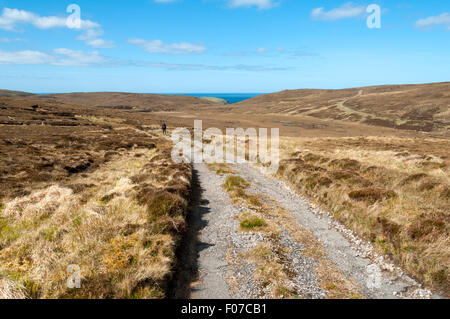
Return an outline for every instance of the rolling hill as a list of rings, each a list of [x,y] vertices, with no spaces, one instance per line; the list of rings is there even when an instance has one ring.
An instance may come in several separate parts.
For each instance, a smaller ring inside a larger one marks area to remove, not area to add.
[[[155,119],[167,121],[174,125],[190,125],[194,116],[216,127],[238,125],[241,121],[252,122],[257,126],[263,123],[272,127],[280,126],[281,131],[296,135],[305,129],[314,131],[345,126],[345,132],[356,127],[358,132],[378,130],[396,132],[430,133],[437,137],[448,136],[450,125],[450,82],[413,85],[389,85],[333,90],[302,89],[298,90],[288,90],[260,96],[234,104],[226,105],[223,100],[214,98],[200,98],[189,96],[108,92],[37,95],[23,92],[0,90],[0,96],[24,98],[43,103],[69,104],[90,107],[100,110],[120,110],[136,114],[151,113]]]
[[[0,96],[7,97],[30,97],[36,95],[31,93],[19,91],[4,90],[0,90]]]
[[[246,114],[272,114],[296,116],[306,116],[323,119],[341,120],[391,128],[426,132],[447,131],[450,127],[450,82],[438,83],[415,85],[391,85],[335,90],[291,90],[259,96],[233,105],[233,111]]]
[[[57,102],[67,103],[113,109],[130,110],[141,112],[154,112],[163,111],[168,112],[194,110],[211,107],[217,107],[217,105],[223,104],[223,101],[216,101],[212,99],[205,99],[188,96],[175,95],[142,94],[130,93],[108,92],[100,92],[96,93],[78,93],[56,94],[44,95],[38,96],[39,99]]]

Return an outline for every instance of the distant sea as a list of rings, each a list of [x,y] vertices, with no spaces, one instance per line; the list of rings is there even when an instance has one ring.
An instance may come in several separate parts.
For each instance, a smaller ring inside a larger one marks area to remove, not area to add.
[[[232,104],[240,102],[261,95],[265,94],[263,93],[189,93],[177,94],[163,93],[161,94],[168,95],[183,95],[197,97],[213,97],[222,99],[226,100],[229,104]],[[34,93],[39,95],[56,94],[54,93]],[[154,94],[158,94],[160,93],[156,93]]]
[[[196,97],[213,97],[222,99],[226,100],[229,104],[234,104],[263,94],[265,93],[187,93],[183,94],[175,94],[178,95],[184,95]]]

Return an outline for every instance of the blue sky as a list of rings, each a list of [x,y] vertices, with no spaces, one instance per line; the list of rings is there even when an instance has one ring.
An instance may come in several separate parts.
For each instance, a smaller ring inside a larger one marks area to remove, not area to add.
[[[0,0],[0,88],[37,92],[120,91],[153,93],[226,92],[272,92],[287,89],[310,88],[341,88],[381,84],[438,82],[450,80],[450,5],[448,1],[432,0],[347,2],[343,1],[257,0],[135,0],[131,1],[81,0],[44,0],[36,1],[22,0],[8,1]],[[376,3],[381,9],[381,28],[368,28],[366,7]],[[80,25],[67,24],[68,18],[74,11],[66,12],[67,7],[74,2],[81,10]]]

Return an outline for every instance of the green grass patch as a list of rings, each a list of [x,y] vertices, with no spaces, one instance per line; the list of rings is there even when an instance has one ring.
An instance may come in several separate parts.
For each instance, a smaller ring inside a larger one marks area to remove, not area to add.
[[[252,216],[254,217],[250,217],[246,218],[240,222],[240,225],[242,229],[247,230],[251,230],[257,228],[265,227],[267,224],[264,220],[258,217]]]
[[[13,226],[11,224],[8,220],[4,218],[0,218],[0,246],[5,245],[7,245],[12,242],[16,240],[20,237],[20,232]]]

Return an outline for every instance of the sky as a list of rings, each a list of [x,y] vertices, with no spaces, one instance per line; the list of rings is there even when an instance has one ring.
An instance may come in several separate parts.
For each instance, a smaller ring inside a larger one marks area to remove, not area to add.
[[[334,89],[373,85],[419,83],[450,81],[450,2],[438,0],[361,1],[239,0],[95,0],[42,0],[38,1],[20,0],[8,1],[0,0],[0,89],[6,89],[42,93],[93,91],[111,91],[149,93],[213,93],[244,92],[265,93],[291,89],[313,88]]]

